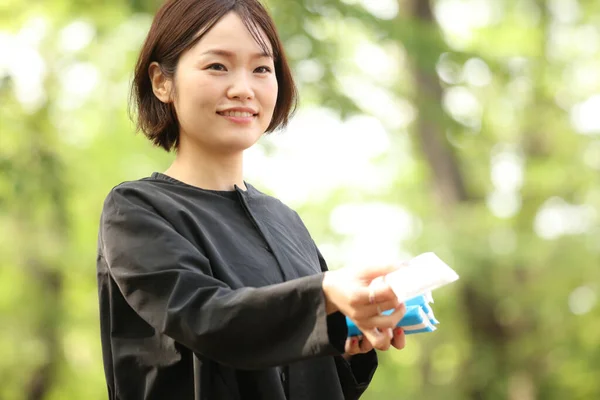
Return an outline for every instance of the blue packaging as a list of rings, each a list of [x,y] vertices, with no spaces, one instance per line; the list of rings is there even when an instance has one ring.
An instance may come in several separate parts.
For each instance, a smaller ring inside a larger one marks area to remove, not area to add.
[[[396,326],[403,328],[405,334],[412,334],[436,331],[435,325],[439,324],[433,313],[433,311],[429,304],[432,300],[430,295],[420,295],[410,299],[405,302],[406,308],[406,313]],[[363,335],[353,321],[350,318],[346,317],[349,337]],[[382,313],[386,315],[392,314],[393,310],[388,310]]]

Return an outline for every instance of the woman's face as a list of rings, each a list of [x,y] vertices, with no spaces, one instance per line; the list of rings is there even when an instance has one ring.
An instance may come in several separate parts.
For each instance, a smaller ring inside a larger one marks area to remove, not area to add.
[[[243,151],[253,145],[266,130],[270,123],[276,103],[278,86],[274,68],[274,60],[263,52],[260,46],[251,35],[237,14],[231,11],[219,21],[191,48],[180,57],[175,75],[175,91],[174,104],[180,126],[180,151],[185,146],[199,147],[213,153],[229,154]],[[264,43],[270,42],[262,32]]]

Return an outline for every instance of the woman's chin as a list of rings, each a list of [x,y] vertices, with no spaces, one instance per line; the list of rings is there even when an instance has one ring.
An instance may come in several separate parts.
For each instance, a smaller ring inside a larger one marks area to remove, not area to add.
[[[223,153],[241,153],[250,148],[257,142],[260,136],[257,137],[254,136],[250,137],[246,137],[232,138],[229,140],[219,143],[215,150]]]
[[[187,138],[180,141],[180,147],[189,147],[185,144],[189,142],[190,148],[191,149],[195,147],[201,152],[208,152],[217,154],[230,155],[233,153],[241,153],[254,145],[260,138],[263,135],[255,130],[245,132],[237,130],[238,131],[227,131],[222,133],[217,137],[202,137],[189,135]]]
[[[232,132],[226,136],[222,139],[226,139],[222,142],[223,147],[229,148],[241,151],[245,150],[253,146],[259,140],[263,133],[251,132]]]

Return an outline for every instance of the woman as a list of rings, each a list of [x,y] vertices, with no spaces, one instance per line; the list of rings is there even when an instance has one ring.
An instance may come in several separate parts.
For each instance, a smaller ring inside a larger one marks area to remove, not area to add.
[[[177,157],[165,173],[118,185],[107,195],[101,219],[97,260],[103,354],[110,399],[128,400],[147,399],[357,399],[366,388],[378,364],[375,349],[404,348],[404,332],[394,328],[406,310],[387,285],[370,285],[374,279],[395,270],[391,267],[330,271],[298,215],[276,199],[262,193],[243,181],[242,153],[266,133],[286,124],[296,99],[295,86],[272,20],[257,0],[169,0],[157,13],[137,63],[132,93],[137,109],[139,127],[152,142],[168,151],[175,149]],[[347,339],[345,315],[351,317],[365,335],[361,341]],[[382,309],[396,309],[389,317],[381,314]]]

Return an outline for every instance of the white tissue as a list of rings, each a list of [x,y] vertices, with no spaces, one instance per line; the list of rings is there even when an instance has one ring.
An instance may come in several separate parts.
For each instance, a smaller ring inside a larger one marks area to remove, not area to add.
[[[404,302],[409,299],[419,295],[424,295],[431,298],[431,291],[460,279],[457,273],[432,252],[428,252],[420,255],[410,260],[397,270],[385,276],[385,281],[392,289],[400,302]]]

